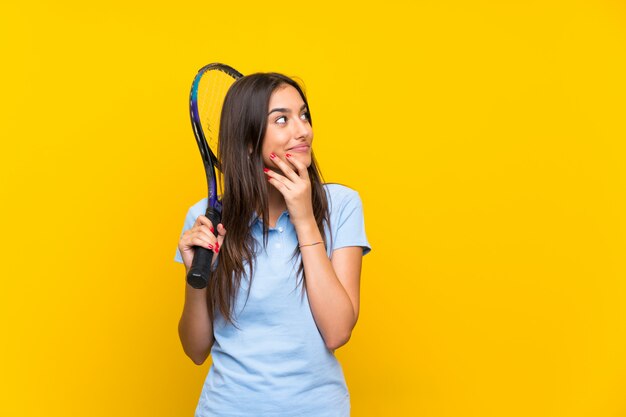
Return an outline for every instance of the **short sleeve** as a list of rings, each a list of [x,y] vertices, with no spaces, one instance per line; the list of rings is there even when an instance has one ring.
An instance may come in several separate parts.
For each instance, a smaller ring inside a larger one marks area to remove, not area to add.
[[[184,223],[182,230],[180,234],[179,240],[186,231],[192,228],[198,216],[202,214],[205,214],[207,205],[207,199],[205,198],[197,203],[190,207],[186,215]],[[174,259],[176,262],[183,263],[183,259],[177,246]]]
[[[335,201],[331,206],[331,210],[336,209],[339,213],[331,213],[331,218],[335,217],[336,224],[332,231],[332,248],[335,250],[343,247],[356,246],[362,247],[364,256],[372,250],[366,237],[362,202],[358,192],[346,188],[349,192],[342,196],[337,207]]]

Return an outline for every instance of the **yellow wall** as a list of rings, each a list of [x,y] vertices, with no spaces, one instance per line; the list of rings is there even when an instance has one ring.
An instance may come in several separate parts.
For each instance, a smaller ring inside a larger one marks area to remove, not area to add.
[[[621,1],[468,1],[298,2],[241,2],[219,7],[209,2],[102,1],[35,1],[3,6],[0,14],[1,92],[0,154],[2,255],[0,299],[0,416],[191,416],[210,363],[197,368],[182,352],[176,330],[184,296],[184,269],[172,259],[187,208],[205,195],[203,171],[188,119],[187,100],[191,81],[198,68],[211,61],[227,62],[245,73],[273,70],[300,77],[306,82],[316,129],[316,151],[327,180],[347,184],[360,191],[364,203],[368,235],[374,250],[364,259],[361,318],[349,344],[338,351],[352,394],[353,416],[483,416],[626,416],[626,166],[626,5]]]

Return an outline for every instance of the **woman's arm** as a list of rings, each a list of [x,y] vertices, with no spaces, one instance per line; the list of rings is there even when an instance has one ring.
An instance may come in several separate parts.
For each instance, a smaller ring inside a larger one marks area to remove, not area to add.
[[[316,223],[312,209],[310,180],[306,166],[288,154],[284,155],[297,172],[277,156],[273,154],[269,156],[285,175],[281,175],[271,170],[265,171],[270,183],[283,195],[298,237],[306,279],[306,287],[313,315],[327,347],[333,350],[347,343],[358,318],[360,275],[363,251],[361,247],[346,247],[335,250],[332,255],[332,262],[328,257],[325,247],[320,244],[309,246],[309,244],[322,241],[321,233]]]
[[[305,281],[309,302],[315,321],[328,349],[334,350],[347,343],[358,318],[359,312],[360,290],[360,276],[363,251],[361,247],[346,247],[335,250],[332,255],[332,260],[328,258],[324,245],[319,244],[312,246],[304,246],[300,248],[306,277]],[[300,245],[322,241],[321,234],[314,221],[308,224],[295,226]]]
[[[196,365],[201,365],[207,358],[214,342],[213,327],[208,313],[207,289],[195,289],[185,282],[185,299],[183,311],[179,323],[178,330],[183,349]],[[184,233],[179,243],[179,248],[185,267],[185,278],[192,263],[195,246],[203,246],[217,253],[225,235],[225,230],[222,225],[218,225],[218,239],[214,235],[210,220],[204,216],[199,216],[192,228]]]
[[[187,355],[196,365],[202,365],[209,355],[214,340],[212,323],[209,318],[207,300],[207,289],[195,289],[185,282],[185,301],[182,315],[180,319],[178,327],[179,337],[184,350]]]

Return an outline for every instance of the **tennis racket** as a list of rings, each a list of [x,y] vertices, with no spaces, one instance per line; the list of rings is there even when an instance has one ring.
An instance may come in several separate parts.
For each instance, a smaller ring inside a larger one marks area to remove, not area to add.
[[[218,190],[215,172],[215,168],[220,169],[217,153],[221,111],[227,91],[236,80],[243,75],[231,67],[220,63],[212,63],[201,68],[193,80],[190,97],[190,113],[193,130],[202,158],[205,170],[208,188],[208,203],[206,213],[216,231],[221,219],[221,203],[218,196]],[[207,286],[211,270],[211,264],[213,252],[204,247],[196,246],[192,265],[187,274],[187,281],[193,288],[201,289]]]

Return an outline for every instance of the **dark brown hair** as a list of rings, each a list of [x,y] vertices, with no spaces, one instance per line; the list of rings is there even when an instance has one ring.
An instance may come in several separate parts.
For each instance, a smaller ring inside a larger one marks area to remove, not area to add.
[[[248,297],[251,289],[256,251],[260,249],[250,232],[256,216],[263,220],[263,246],[267,246],[269,225],[268,192],[270,187],[263,172],[262,143],[266,130],[269,101],[272,93],[282,86],[289,85],[297,90],[309,110],[309,121],[312,125],[307,98],[298,83],[286,76],[276,73],[256,73],[237,80],[228,91],[222,110],[219,134],[218,155],[221,165],[220,176],[223,180],[224,188],[222,199],[223,207],[222,223],[228,232],[220,249],[216,269],[209,282],[207,293],[209,314],[212,321],[217,308],[226,321],[233,324],[233,304],[240,287],[242,277],[247,273],[249,277]],[[313,213],[326,245],[324,225],[329,225],[329,211],[327,198],[322,182],[322,177],[313,155],[308,171],[311,182]],[[296,274],[302,279],[295,285],[302,285],[302,295],[304,295],[304,268],[301,260]],[[292,256],[299,257],[297,244]]]

